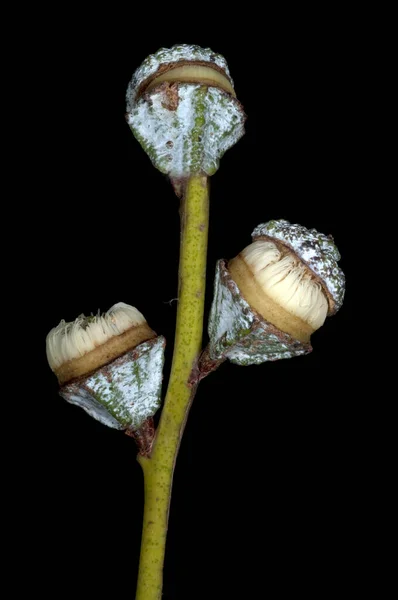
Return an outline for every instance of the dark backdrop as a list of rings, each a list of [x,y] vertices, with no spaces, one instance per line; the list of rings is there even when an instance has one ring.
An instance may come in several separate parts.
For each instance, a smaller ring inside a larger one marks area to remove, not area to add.
[[[175,472],[165,569],[164,598],[175,600],[197,598],[261,597],[275,584],[281,592],[298,588],[324,598],[324,591],[339,586],[350,565],[356,518],[353,496],[358,451],[353,441],[356,408],[347,337],[351,319],[350,204],[355,202],[355,183],[350,175],[353,158],[352,89],[355,84],[356,53],[343,22],[307,24],[306,18],[267,20],[254,31],[256,15],[236,17],[235,26],[203,26],[201,32],[161,26],[163,16],[157,15],[158,32],[126,13],[108,24],[105,12],[101,20],[80,24],[79,15],[63,28],[61,17],[35,41],[38,57],[34,91],[38,117],[32,119],[36,168],[31,182],[39,197],[27,210],[35,224],[30,249],[39,317],[35,323],[34,358],[38,360],[42,385],[34,389],[35,425],[26,433],[28,442],[26,488],[27,503],[26,558],[34,565],[32,587],[47,593],[109,593],[111,598],[133,597],[138,565],[143,503],[143,483],[132,440],[93,421],[81,410],[67,404],[57,394],[57,381],[46,364],[44,335],[63,318],[69,320],[122,301],[138,306],[154,329],[167,337],[166,385],[172,355],[176,302],[179,232],[178,202],[167,179],[155,170],[125,123],[125,90],[133,71],[149,53],[178,42],[208,46],[227,57],[238,97],[248,115],[245,137],[223,157],[219,171],[212,177],[206,315],[211,303],[215,260],[234,256],[249,243],[254,226],[272,218],[284,218],[333,235],[342,255],[341,265],[349,281],[344,308],[312,337],[314,351],[310,356],[245,368],[226,363],[201,384],[188,421]]]

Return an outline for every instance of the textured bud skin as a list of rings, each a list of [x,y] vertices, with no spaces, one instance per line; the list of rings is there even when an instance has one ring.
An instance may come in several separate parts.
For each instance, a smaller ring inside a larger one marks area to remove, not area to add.
[[[224,260],[217,261],[214,289],[214,296],[209,321],[208,331],[210,339],[209,346],[209,356],[211,360],[220,360],[227,357],[231,362],[241,365],[259,364],[267,361],[271,361],[303,355],[312,351],[311,345],[298,341],[288,334],[281,331],[265,320],[249,306],[242,296],[238,287],[231,277],[229,273]]]
[[[239,101],[231,95],[217,87],[209,86],[199,83],[162,83],[141,95],[138,92],[143,82],[163,65],[183,61],[199,61],[210,66],[216,65],[232,83],[225,60],[222,56],[215,54],[209,49],[203,49],[196,46],[176,46],[170,49],[162,49],[155,54],[147,58],[133,76],[127,91],[127,110],[126,119],[134,135],[147,153],[155,167],[174,180],[183,179],[199,172],[211,176],[217,171],[220,159],[227,149],[234,145],[244,133],[244,122],[246,117]]]
[[[60,390],[60,394],[65,400],[82,408],[91,416],[102,423],[110,427],[121,430],[129,429],[134,431],[139,429],[146,419],[154,415],[161,403],[161,389],[164,358],[165,338],[159,336],[137,346],[88,376],[65,385]]]
[[[327,236],[314,229],[309,229],[297,224],[290,224],[289,220],[280,220],[273,220],[257,226],[252,233],[253,242],[264,237],[279,240],[293,250],[298,257],[317,275],[322,282],[329,298],[329,315],[336,313],[342,306],[345,290],[345,275],[338,265],[341,256],[331,236]]]
[[[215,87],[209,87],[199,84],[175,83],[170,86],[163,84],[142,97],[127,116],[127,121],[133,133],[149,156],[155,167],[172,179],[187,177],[192,174],[202,172],[210,176],[216,172],[219,166],[219,161],[223,154],[243,136],[245,115],[239,102],[227,93]]]

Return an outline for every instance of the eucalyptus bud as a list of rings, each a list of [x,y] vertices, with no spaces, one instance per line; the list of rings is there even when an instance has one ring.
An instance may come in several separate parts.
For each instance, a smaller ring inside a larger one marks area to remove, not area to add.
[[[155,167],[170,177],[177,193],[181,193],[181,186],[188,177],[195,174],[213,175],[219,167],[219,160],[226,150],[236,143],[244,133],[245,114],[241,105],[236,98],[233,83],[225,59],[211,50],[191,45],[178,45],[168,49],[162,48],[152,55],[148,56],[134,74],[127,90],[127,121],[134,135],[148,154]]]
[[[259,225],[252,234],[253,242],[228,263],[222,260],[217,263],[214,298],[209,323],[210,343],[205,357],[207,362],[229,359],[238,364],[250,364],[302,355],[311,351],[310,338],[312,333],[322,326],[327,316],[333,315],[342,305],[345,287],[345,276],[337,264],[340,256],[331,236],[326,236],[313,229],[309,230],[299,225],[293,225],[284,219]]]
[[[106,313],[87,317],[83,315],[68,323],[63,320],[47,334],[46,347],[49,365],[56,375],[60,384],[60,395],[69,402],[83,408],[86,412],[99,421],[111,427],[131,433],[138,432],[142,427],[154,414],[160,405],[160,400],[165,341],[163,337],[158,337],[148,325],[143,315],[135,307],[122,303],[113,305]],[[153,428],[149,422],[149,429]]]

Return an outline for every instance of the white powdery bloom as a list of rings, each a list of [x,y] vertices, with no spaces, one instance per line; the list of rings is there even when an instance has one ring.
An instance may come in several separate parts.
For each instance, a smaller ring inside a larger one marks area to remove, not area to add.
[[[265,293],[285,310],[306,322],[315,330],[322,326],[328,313],[328,302],[320,283],[304,263],[300,261],[298,257],[292,253],[283,252],[271,241],[259,240],[246,247],[241,253],[244,260],[249,267],[257,282]]]
[[[120,302],[111,307],[106,313],[88,317],[81,315],[73,321],[68,323],[63,320],[48,333],[46,340],[46,349],[48,362],[52,370],[72,359],[81,357],[115,336],[119,335],[131,328],[146,323],[144,316],[134,307],[124,303]]]

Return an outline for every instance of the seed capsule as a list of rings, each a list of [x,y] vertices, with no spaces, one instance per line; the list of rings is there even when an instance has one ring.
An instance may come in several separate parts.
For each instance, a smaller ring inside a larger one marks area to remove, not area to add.
[[[111,427],[131,432],[138,431],[148,419],[152,417],[160,405],[160,399],[165,340],[150,329],[144,317],[135,307],[122,303],[117,303],[103,315],[87,317],[81,315],[75,321],[67,323],[63,321],[48,333],[46,344],[48,361],[60,384],[60,395],[68,401],[81,407],[94,418]]]
[[[177,193],[181,192],[182,183],[188,176],[199,173],[213,175],[218,168],[220,159],[226,150],[236,143],[244,133],[245,112],[237,99],[226,61],[222,56],[197,46],[182,45],[167,49],[162,49],[147,58],[134,74],[127,91],[127,121],[134,135],[148,154],[155,167],[170,177]]]
[[[259,225],[253,232],[253,242],[229,262],[219,261],[217,265],[214,296],[209,323],[210,341],[206,357],[209,363],[227,358],[238,364],[250,364],[302,355],[311,351],[310,335],[323,324],[327,315],[333,315],[342,305],[346,278],[337,263],[340,257],[332,238],[298,225],[291,225],[288,221],[280,220]]]

